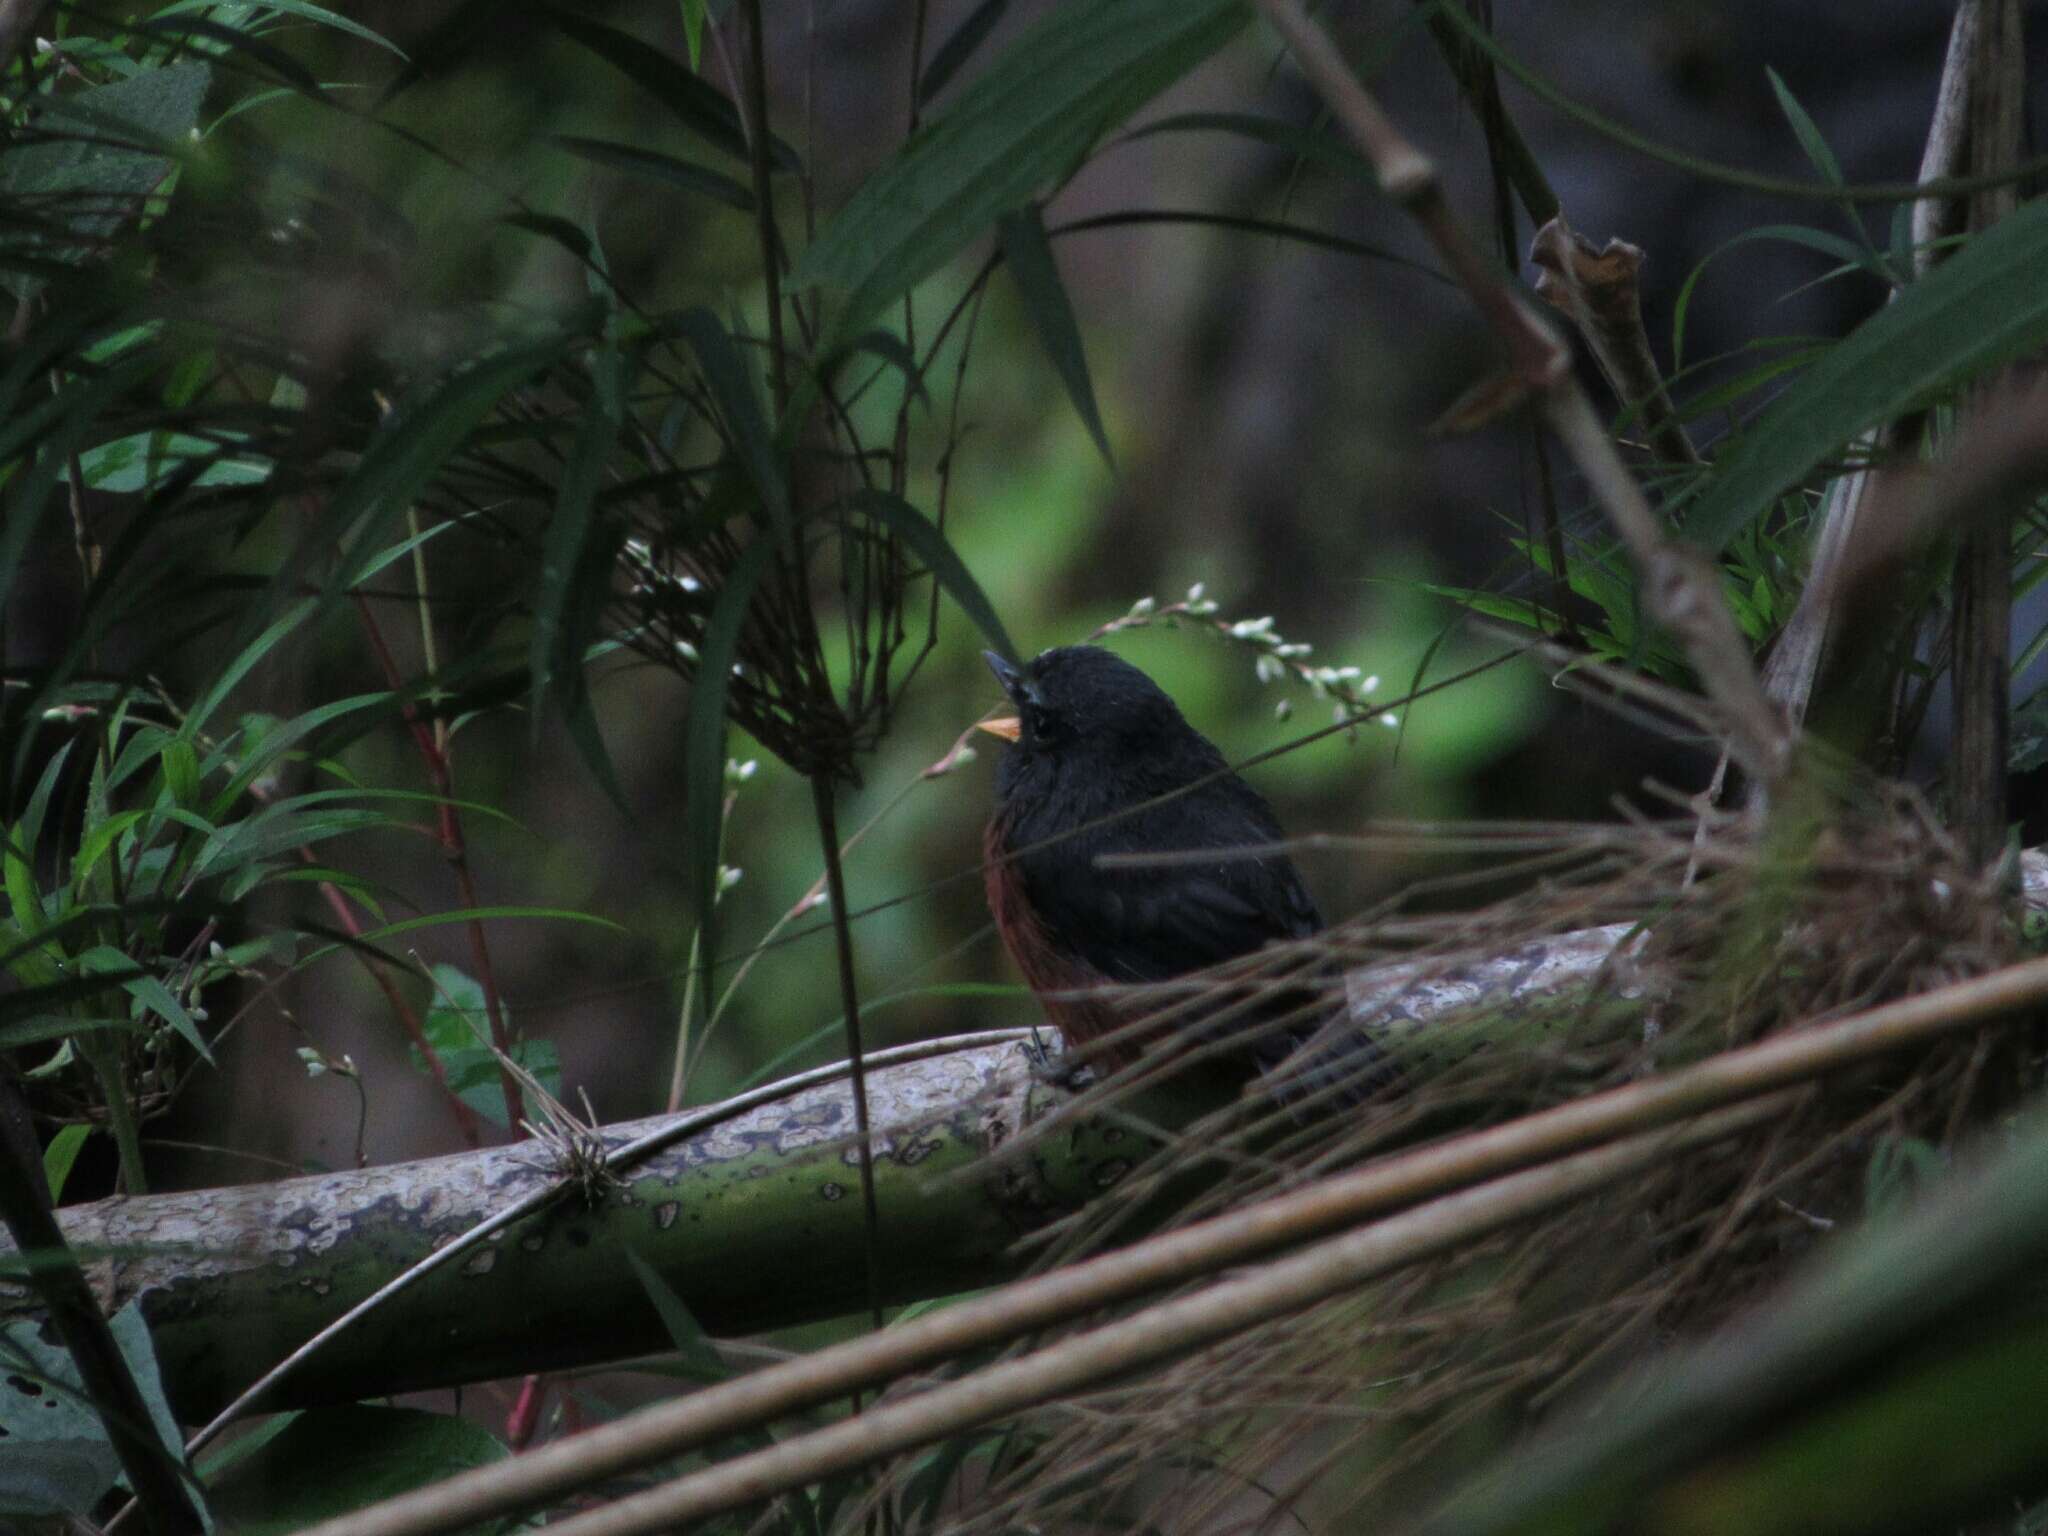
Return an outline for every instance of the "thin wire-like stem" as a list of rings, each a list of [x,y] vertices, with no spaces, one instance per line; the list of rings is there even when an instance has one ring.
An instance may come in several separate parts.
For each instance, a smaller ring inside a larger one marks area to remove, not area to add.
[[[828,902],[832,910],[852,1095],[858,1141],[865,1221],[864,1256],[869,1307],[874,1329],[882,1328],[879,1216],[873,1169],[873,1146],[866,1085],[866,1069],[852,937],[847,917],[847,904],[832,785],[826,775],[816,774],[811,779],[821,847],[825,859]]]

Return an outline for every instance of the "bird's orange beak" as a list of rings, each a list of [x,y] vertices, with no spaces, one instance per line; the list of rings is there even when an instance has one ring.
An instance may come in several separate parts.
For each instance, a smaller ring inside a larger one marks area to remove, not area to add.
[[[1016,715],[985,720],[976,722],[976,728],[992,735],[1014,743],[1019,740],[1021,733],[1021,720]]]

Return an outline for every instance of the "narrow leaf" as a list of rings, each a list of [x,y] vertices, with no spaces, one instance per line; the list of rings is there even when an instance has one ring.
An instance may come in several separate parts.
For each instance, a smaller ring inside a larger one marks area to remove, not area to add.
[[[346,542],[322,607],[362,579],[362,572],[382,554],[395,523],[464,441],[509,392],[555,361],[566,347],[568,338],[560,335],[481,358],[435,385],[379,433],[300,545],[308,559]]]
[[[843,341],[859,333],[882,306],[942,266],[999,217],[1033,199],[1074,167],[1102,133],[1119,123],[1235,35],[1249,15],[1241,0],[1075,0],[1052,11],[1027,30],[943,114],[924,127],[864,183],[806,252],[793,278],[797,284],[839,287],[848,295],[832,334]]]
[[[594,584],[601,595],[609,581],[611,551],[596,535],[595,497],[603,470],[618,436],[626,387],[626,361],[615,343],[607,342],[593,362],[594,385],[561,477],[556,507],[545,534],[529,647],[531,728],[537,741],[542,725],[545,699],[558,667],[566,663],[572,674],[571,689],[580,685],[577,655],[586,640],[578,625],[566,623],[573,611],[589,612],[595,605],[590,592]]]
[[[981,0],[980,4],[963,20],[933,54],[918,85],[918,98],[921,106],[937,95],[981,45],[1002,18],[1008,7],[1008,0]]]
[[[691,345],[715,400],[733,437],[741,462],[779,534],[787,534],[790,521],[788,494],[780,457],[751,374],[723,325],[712,311],[697,305],[676,316],[674,323]]]
[[[846,498],[845,506],[875,518],[901,539],[1001,654],[1014,659],[1018,654],[987,597],[944,534],[923,514],[899,497],[877,489],[862,489]]]
[[[55,1205],[61,1201],[62,1192],[77,1158],[92,1130],[90,1124],[72,1123],[61,1127],[53,1137],[44,1152],[44,1170],[51,1203]]]
[[[1844,181],[1839,162],[1817,126],[1775,69],[1766,66],[1766,73],[1779,105],[1808,159],[1828,182],[1840,187]]]
[[[1015,279],[1038,340],[1059,375],[1076,410],[1106,462],[1115,466],[1097,405],[1076,318],[1048,244],[1040,210],[1035,203],[1001,218],[998,227],[999,244],[1006,264]]]
[[[1738,531],[1856,435],[2028,353],[2048,341],[2048,285],[2040,277],[2048,262],[2048,200],[2036,200],[1996,224],[1923,276],[1833,348],[1787,389],[1721,465],[1687,518],[1687,536],[1717,551]]]
[[[729,99],[693,72],[650,44],[626,33],[557,7],[548,13],[564,35],[609,63],[659,100],[668,110],[700,137],[744,162],[749,158],[747,139],[738,110]],[[770,157],[781,170],[800,171],[801,159],[787,143],[770,134]]]
[[[577,157],[638,177],[659,182],[707,197],[743,212],[751,212],[756,205],[752,192],[738,180],[708,168],[635,146],[570,135],[554,135],[553,142]]]

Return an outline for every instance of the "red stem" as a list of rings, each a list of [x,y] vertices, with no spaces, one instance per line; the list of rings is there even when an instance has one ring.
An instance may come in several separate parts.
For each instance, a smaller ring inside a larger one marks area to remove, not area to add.
[[[456,878],[463,906],[473,911],[481,906],[468,860],[460,818],[454,806],[451,765],[429,725],[412,702],[401,705],[401,714],[411,732],[439,799],[436,838]],[[473,965],[483,992],[493,1042],[502,1057],[511,1055],[511,1042],[481,922],[472,916],[466,923]],[[401,690],[405,683],[366,599],[360,592],[352,594],[368,639],[391,689]],[[499,1069],[509,1125],[515,1140],[525,1137],[523,1098],[519,1084],[501,1058]]]

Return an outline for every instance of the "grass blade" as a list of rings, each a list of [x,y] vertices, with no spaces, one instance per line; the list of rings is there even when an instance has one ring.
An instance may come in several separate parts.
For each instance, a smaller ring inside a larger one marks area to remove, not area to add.
[[[1859,433],[2023,356],[2048,341],[2048,284],[2040,280],[2048,261],[2048,200],[2029,203],[1974,239],[1851,333],[1797,379],[1723,461],[1687,517],[1687,535],[1714,551]]]
[[[1081,420],[1107,463],[1114,469],[1114,461],[1098,409],[1076,317],[1049,247],[1039,205],[1032,204],[999,220],[998,237],[1004,260],[1016,282],[1039,342],[1058,373]]]
[[[933,120],[867,179],[805,254],[793,278],[795,284],[840,288],[848,295],[824,353],[862,331],[881,307],[942,266],[999,217],[1025,204],[1072,170],[1096,140],[1233,37],[1249,15],[1240,0],[1076,0],[1034,23],[942,116]]]
[[[944,535],[929,519],[903,499],[878,489],[863,489],[846,498],[844,505],[880,521],[910,549],[1001,654],[1014,659],[1018,654],[986,595]]]

